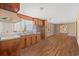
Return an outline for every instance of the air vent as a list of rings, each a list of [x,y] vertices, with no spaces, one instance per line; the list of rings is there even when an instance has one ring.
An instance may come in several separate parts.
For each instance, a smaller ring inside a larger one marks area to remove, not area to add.
[[[0,15],[0,22],[8,22],[15,23],[21,21],[21,20],[14,19],[14,20],[8,17],[1,17]]]
[[[7,19],[5,16],[4,18],[0,18],[3,19]]]
[[[4,16],[0,16],[0,20],[5,20],[10,18]]]

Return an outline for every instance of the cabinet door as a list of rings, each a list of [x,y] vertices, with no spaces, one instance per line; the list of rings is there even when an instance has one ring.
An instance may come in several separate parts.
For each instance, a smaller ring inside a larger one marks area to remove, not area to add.
[[[12,54],[14,55],[17,55],[16,52],[19,52],[20,49],[19,49],[19,39],[9,39],[9,40],[5,40],[0,42],[1,46],[0,46],[0,55],[2,55],[2,56],[8,56],[8,55],[12,55]],[[17,50],[18,50],[18,51]],[[14,53],[14,54],[13,53]]]
[[[32,44],[35,44],[36,42],[36,35],[32,35]]]
[[[41,20],[39,20],[39,26],[41,26]]]
[[[48,21],[46,20],[42,20],[43,26],[47,26],[48,25]]]
[[[40,20],[38,18],[38,22],[37,20],[38,23],[38,26],[40,26]]]
[[[34,19],[35,23],[35,25],[38,25],[38,20],[36,19]]]
[[[37,35],[37,42],[41,41],[41,35]]]
[[[40,20],[40,26],[43,26],[43,22],[44,21]]]
[[[30,46],[32,43],[32,36],[29,35],[27,36],[26,37],[27,46]]]
[[[25,36],[21,36],[20,39],[20,47],[21,49],[26,47],[25,42]]]

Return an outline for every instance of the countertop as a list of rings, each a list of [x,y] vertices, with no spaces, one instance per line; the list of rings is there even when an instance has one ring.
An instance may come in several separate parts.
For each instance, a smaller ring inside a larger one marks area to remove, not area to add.
[[[41,34],[39,32],[37,33],[26,33],[14,34],[10,34],[4,35],[0,35],[0,41],[6,40],[17,39],[15,38],[20,38],[21,35],[34,35]]]

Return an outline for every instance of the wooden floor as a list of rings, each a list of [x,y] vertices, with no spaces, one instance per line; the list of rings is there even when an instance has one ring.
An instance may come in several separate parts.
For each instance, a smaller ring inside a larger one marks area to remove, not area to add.
[[[21,56],[78,56],[79,54],[79,50],[76,39],[75,37],[71,37],[67,36],[63,37],[62,35],[56,35],[49,37],[47,40],[43,40],[38,43],[27,48],[23,49],[23,51],[21,51]]]

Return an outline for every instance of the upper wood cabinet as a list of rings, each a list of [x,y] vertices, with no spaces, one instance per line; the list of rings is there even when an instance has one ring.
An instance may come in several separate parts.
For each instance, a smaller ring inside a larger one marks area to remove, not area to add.
[[[43,26],[43,20],[39,20],[39,25],[42,26]]]
[[[39,26],[43,26],[43,20],[38,19],[34,19],[35,25]]]
[[[38,20],[34,18],[34,24],[37,25],[38,25]]]
[[[29,16],[18,13],[17,12],[17,16],[25,20],[33,21],[33,18]]]
[[[46,26],[48,25],[48,21],[47,20],[43,20],[43,25]]]
[[[0,3],[0,8],[10,11],[14,12],[18,12],[20,8],[20,4],[18,3]]]

